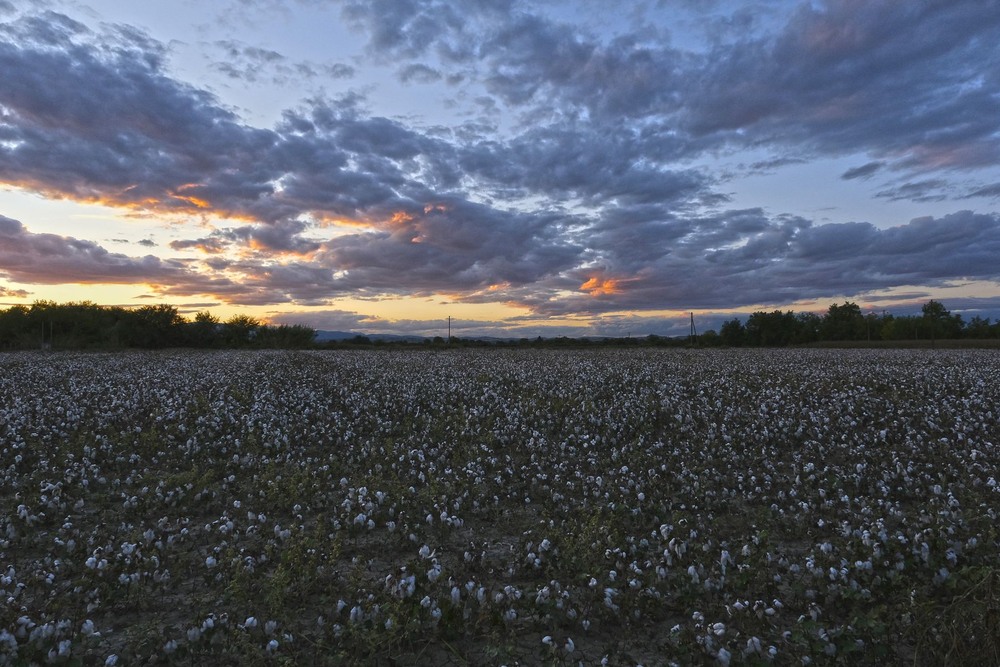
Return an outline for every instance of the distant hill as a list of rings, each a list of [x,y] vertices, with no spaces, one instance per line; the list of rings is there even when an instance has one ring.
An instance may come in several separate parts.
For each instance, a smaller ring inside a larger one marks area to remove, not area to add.
[[[341,341],[353,339],[359,336],[362,336],[372,341],[396,342],[419,343],[428,339],[420,336],[408,335],[378,334],[372,334],[356,332],[317,330],[315,340],[316,342],[320,343],[332,341]]]

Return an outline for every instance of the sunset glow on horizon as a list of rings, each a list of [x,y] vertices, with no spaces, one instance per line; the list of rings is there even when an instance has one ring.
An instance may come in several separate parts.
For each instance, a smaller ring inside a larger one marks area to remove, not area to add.
[[[966,316],[1000,317],[1000,8],[987,0],[803,1],[635,3],[629,11],[591,0],[487,3],[215,0],[200,3],[43,0],[18,5],[0,1],[0,305],[86,300],[109,305],[173,304],[181,313],[248,314],[266,321],[356,332],[436,335],[450,316],[457,336],[684,335],[694,312],[701,332],[758,309],[825,310],[833,302],[853,300],[867,312],[913,313],[931,298]]]

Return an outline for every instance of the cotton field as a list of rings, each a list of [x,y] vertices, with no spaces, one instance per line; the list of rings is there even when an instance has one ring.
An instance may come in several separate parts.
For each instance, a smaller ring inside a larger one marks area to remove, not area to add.
[[[1000,664],[1000,354],[991,351],[649,350],[604,351],[503,350],[0,355],[0,664],[713,664]]]

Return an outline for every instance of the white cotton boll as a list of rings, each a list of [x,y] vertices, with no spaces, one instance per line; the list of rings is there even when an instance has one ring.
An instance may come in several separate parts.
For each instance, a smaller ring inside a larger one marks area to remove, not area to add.
[[[111,654],[106,658],[105,663],[105,667],[115,667],[118,663],[118,656],[115,654]]]
[[[271,639],[267,644],[266,649],[268,653],[273,653],[278,650],[279,646],[279,642],[275,639]]]

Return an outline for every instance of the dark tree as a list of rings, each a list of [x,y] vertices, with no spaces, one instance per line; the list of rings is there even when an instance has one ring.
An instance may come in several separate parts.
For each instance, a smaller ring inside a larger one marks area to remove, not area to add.
[[[746,340],[748,344],[757,346],[772,347],[785,346],[793,342],[797,334],[798,324],[795,314],[791,311],[783,312],[779,310],[769,312],[758,311],[751,314],[746,323]]]
[[[821,330],[822,338],[826,340],[837,341],[864,340],[867,334],[867,330],[865,320],[858,305],[852,302],[846,302],[842,305],[831,304],[826,315],[823,319]]]
[[[722,344],[731,347],[737,347],[742,346],[745,342],[746,331],[742,322],[737,317],[724,322],[720,329],[720,337]]]
[[[220,344],[221,340],[221,327],[219,319],[208,311],[203,311],[196,313],[194,320],[186,325],[186,337],[188,346],[203,348],[214,347]]]
[[[961,336],[963,325],[961,315],[952,316],[942,303],[935,300],[931,300],[922,306],[922,318],[925,322],[928,335],[932,341],[943,338],[957,338]]]
[[[249,347],[254,340],[261,323],[255,318],[245,315],[234,315],[226,321],[223,326],[222,337],[227,347]]]
[[[162,304],[141,307],[136,309],[123,311],[123,325],[120,340],[122,345],[129,347],[152,348],[159,348],[179,346],[183,343],[183,329],[184,321],[174,306]]]
[[[316,331],[311,328],[300,325],[289,325],[269,326],[265,325],[258,328],[254,346],[266,348],[293,349],[304,349],[313,345]]]
[[[983,318],[977,315],[972,317],[967,324],[963,333],[964,337],[980,339],[996,338],[998,333],[1000,333],[1000,323],[996,324],[991,324],[990,318]]]
[[[795,344],[802,344],[815,342],[821,339],[822,318],[814,313],[805,312],[797,315],[796,331],[795,336],[792,342]]]

